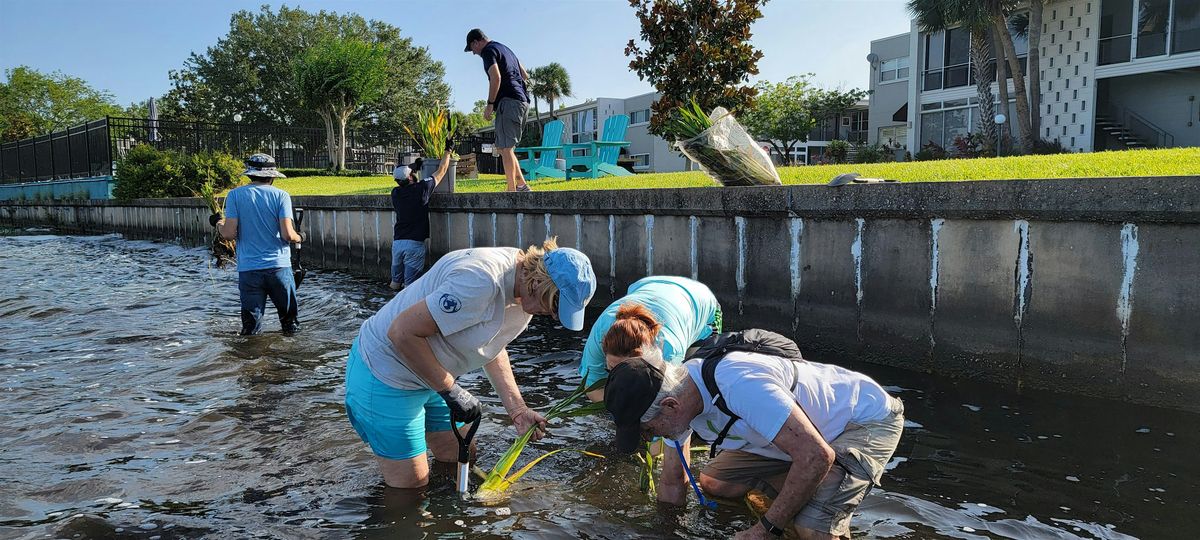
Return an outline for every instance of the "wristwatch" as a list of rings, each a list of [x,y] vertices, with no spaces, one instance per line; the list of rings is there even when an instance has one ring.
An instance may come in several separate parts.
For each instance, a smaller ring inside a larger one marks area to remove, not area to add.
[[[772,523],[768,520],[764,512],[764,515],[760,517],[760,523],[767,532],[774,536],[781,537],[784,533],[784,529],[778,527]]]

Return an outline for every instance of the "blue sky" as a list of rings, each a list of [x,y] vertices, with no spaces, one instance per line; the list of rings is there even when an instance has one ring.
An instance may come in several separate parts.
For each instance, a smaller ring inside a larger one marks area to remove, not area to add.
[[[312,11],[354,12],[393,24],[444,64],[455,108],[469,109],[474,100],[485,97],[486,83],[479,58],[462,51],[466,31],[475,26],[514,49],[527,69],[557,61],[565,66],[572,78],[575,97],[566,99],[569,105],[594,97],[627,97],[653,90],[628,70],[624,47],[639,31],[633,11],[625,0],[527,0],[487,1],[465,0],[423,1],[344,0],[340,1],[303,1],[287,3]],[[228,32],[230,14],[242,9],[256,11],[263,2],[220,0],[4,0],[0,15],[0,70],[24,64],[43,71],[61,70],[112,92],[121,104],[163,94],[169,87],[168,70],[180,68],[191,51],[202,51]],[[764,54],[757,79],[774,81],[813,71],[819,84],[829,87],[867,87],[869,41],[907,31],[910,25],[903,0],[877,1],[843,0],[827,1],[773,0],[764,7],[764,17],[753,26],[753,42]]]

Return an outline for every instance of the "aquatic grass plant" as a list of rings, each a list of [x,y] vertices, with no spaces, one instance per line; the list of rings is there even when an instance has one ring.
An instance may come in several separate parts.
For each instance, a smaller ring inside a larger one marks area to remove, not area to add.
[[[480,474],[484,481],[476,492],[476,496],[483,498],[494,498],[500,496],[541,461],[559,452],[568,451],[576,452],[591,457],[604,458],[603,455],[577,449],[561,448],[550,451],[534,459],[510,475],[510,471],[529,442],[537,426],[533,426],[517,439],[501,457],[491,471],[485,474]],[[603,403],[590,403],[570,408],[577,400],[588,392],[602,388],[607,379],[602,379],[586,387],[586,374],[577,389],[542,414],[547,421],[558,418],[586,416],[603,410]]]
[[[405,129],[421,148],[424,157],[434,159],[441,159],[447,151],[453,152],[453,150],[447,147],[447,138],[457,130],[458,119],[446,110],[439,108],[427,111],[423,110],[417,113],[417,132],[406,126]]]
[[[223,238],[214,228],[211,248],[215,265],[218,269],[236,264],[236,241]],[[212,214],[221,213],[221,207],[216,194],[216,190],[212,182],[206,182],[200,185],[199,191],[194,194],[203,200]]]

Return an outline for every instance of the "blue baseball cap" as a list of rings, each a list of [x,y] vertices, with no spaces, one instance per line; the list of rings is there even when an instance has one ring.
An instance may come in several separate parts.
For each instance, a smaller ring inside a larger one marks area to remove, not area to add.
[[[590,261],[586,255],[579,251],[571,248],[560,248],[548,251],[543,259],[549,275],[559,291],[558,312],[560,322],[565,328],[575,331],[582,330],[584,325],[584,309],[596,290],[596,279]]]

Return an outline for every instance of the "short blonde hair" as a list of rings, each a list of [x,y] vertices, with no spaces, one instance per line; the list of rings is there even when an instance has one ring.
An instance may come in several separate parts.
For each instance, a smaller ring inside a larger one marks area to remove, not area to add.
[[[525,250],[519,252],[523,277],[523,289],[536,298],[551,310],[557,312],[558,306],[558,288],[549,275],[545,263],[545,254],[558,248],[556,236],[545,240],[540,247],[532,244]]]

